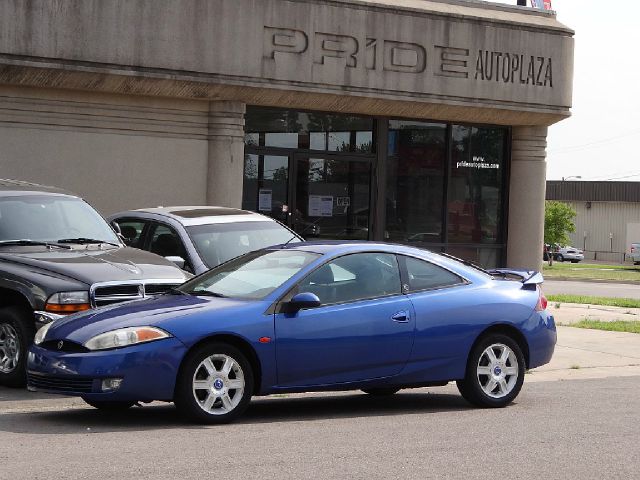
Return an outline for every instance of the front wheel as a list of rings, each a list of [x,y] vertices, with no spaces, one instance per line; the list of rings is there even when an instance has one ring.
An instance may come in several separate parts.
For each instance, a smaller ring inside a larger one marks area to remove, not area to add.
[[[480,340],[471,351],[467,364],[465,378],[456,382],[460,392],[465,399],[476,406],[494,408],[504,407],[513,401],[520,392],[524,380],[525,362],[520,346],[510,337],[502,334],[490,334]]]
[[[253,391],[253,374],[251,366],[245,356],[235,347],[221,343],[212,343],[201,346],[189,354],[182,365],[176,387],[174,402],[180,413],[192,420],[201,423],[219,424],[232,421],[242,414],[249,404]]]
[[[26,383],[26,365],[27,351],[33,340],[34,333],[35,328],[29,311],[16,307],[0,308],[0,385],[4,385],[10,387],[23,387]]]
[[[556,259],[556,260],[560,262],[564,262],[564,258],[562,254],[557,254]]]

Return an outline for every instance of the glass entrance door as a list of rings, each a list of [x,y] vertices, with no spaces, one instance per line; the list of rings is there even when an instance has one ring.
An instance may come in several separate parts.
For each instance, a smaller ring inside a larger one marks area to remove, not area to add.
[[[289,225],[304,238],[343,239],[368,239],[370,228],[370,198],[371,164],[368,160],[340,155],[294,154],[294,176],[290,191],[292,200]]]
[[[283,223],[288,224],[289,184],[289,155],[269,155],[245,154],[245,166],[243,196],[243,208],[267,215]]]

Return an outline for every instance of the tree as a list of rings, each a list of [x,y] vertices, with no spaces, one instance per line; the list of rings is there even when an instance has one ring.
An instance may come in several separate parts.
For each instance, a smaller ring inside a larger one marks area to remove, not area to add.
[[[569,233],[574,232],[575,228],[574,220],[576,216],[576,211],[568,204],[557,201],[546,201],[545,208],[544,239],[545,243],[550,244],[556,244],[565,245],[569,244]]]

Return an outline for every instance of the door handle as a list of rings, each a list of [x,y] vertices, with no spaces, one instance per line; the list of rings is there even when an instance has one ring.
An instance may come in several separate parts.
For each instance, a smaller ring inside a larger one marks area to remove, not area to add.
[[[405,323],[409,321],[409,312],[407,311],[400,311],[391,316],[391,319],[396,322],[403,323]]]

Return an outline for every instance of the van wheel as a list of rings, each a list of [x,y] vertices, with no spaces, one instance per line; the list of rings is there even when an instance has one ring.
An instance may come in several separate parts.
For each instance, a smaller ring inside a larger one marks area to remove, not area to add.
[[[501,334],[490,334],[481,339],[474,347],[469,356],[466,371],[465,378],[456,382],[460,392],[467,401],[479,407],[497,408],[506,406],[514,400],[519,393],[523,383],[526,366],[523,354],[518,344],[511,337]]]
[[[27,351],[33,340],[35,333],[35,329],[30,311],[17,307],[5,307],[0,309],[0,385],[11,387],[24,387],[26,384],[26,365]]]
[[[190,419],[199,423],[208,423],[212,424],[227,423],[232,421],[242,414],[249,404],[253,391],[253,374],[251,366],[245,356],[235,347],[222,343],[210,343],[197,348],[187,356],[181,368],[177,381],[174,402],[180,413]]]

